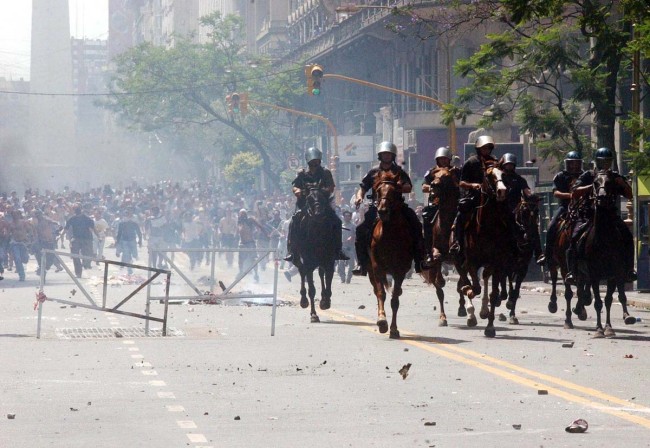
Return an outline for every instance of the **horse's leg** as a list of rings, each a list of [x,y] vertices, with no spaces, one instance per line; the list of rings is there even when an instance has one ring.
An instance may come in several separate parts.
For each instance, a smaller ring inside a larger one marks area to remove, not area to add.
[[[577,298],[576,305],[573,309],[572,312],[578,316],[579,320],[584,321],[587,319],[587,312],[585,307],[586,305],[587,298],[590,294],[589,290],[591,285],[584,279],[582,275],[578,274],[577,277],[576,294]],[[598,295],[598,291],[597,287],[594,293]]]
[[[591,286],[593,290],[594,298],[594,306],[597,316],[597,320],[596,333],[594,334],[594,338],[601,338],[605,337],[604,330],[602,324],[601,315],[603,306],[603,302],[600,296],[599,287],[599,280],[592,280]]]
[[[557,302],[557,280],[558,276],[557,267],[553,266],[549,268],[551,280],[551,285],[552,289],[549,303],[548,304],[548,309],[550,313],[556,313],[558,309]],[[565,285],[565,288],[571,288],[567,285]]]
[[[612,327],[611,322],[611,307],[613,300],[613,294],[616,288],[616,279],[611,279],[607,281],[607,286],[605,298],[606,322],[604,332],[604,337],[612,337],[616,335]]]
[[[459,295],[459,306],[458,311],[457,313],[459,317],[463,317],[467,316],[467,312],[465,308],[466,301],[465,300],[462,290],[463,283],[461,278],[460,277],[457,283],[457,288],[456,288]]]
[[[625,285],[624,281],[618,281],[616,287],[618,294],[618,299],[622,307],[623,311],[623,318],[626,325],[631,325],[636,323],[636,318],[630,315],[628,311],[627,302],[627,298],[625,292]]]
[[[372,268],[368,271],[368,275],[377,299],[378,315],[377,325],[380,333],[386,333],[388,330],[388,325],[386,317],[385,308],[386,293],[384,285],[385,279],[385,274],[382,274],[383,280],[380,280]]]
[[[564,295],[566,303],[565,318],[564,329],[573,329],[574,327],[572,320],[571,301],[574,295],[572,289],[570,285],[565,284],[565,291]]]
[[[516,306],[518,299],[520,296],[520,289],[524,276],[521,271],[515,273],[515,286],[506,304],[506,308],[510,309],[509,318],[509,323],[513,325],[518,325],[519,323],[518,319],[516,316]]]
[[[311,322],[316,323],[321,322],[316,312],[315,303],[316,287],[315,289],[313,274],[313,270],[309,270],[307,274],[308,290],[308,295],[309,295],[311,311],[310,310],[311,318]]]
[[[484,286],[484,292],[482,296],[482,300],[481,309],[479,315],[482,320],[488,318],[489,313],[489,309],[488,305],[490,298],[488,291],[490,274],[488,269],[484,268],[482,275]]]
[[[306,278],[306,274],[305,269],[302,265],[299,269],[300,276],[301,280],[301,286],[300,290],[301,298],[300,305],[302,308],[306,308],[309,306],[309,302],[307,296],[307,291],[305,286]]]
[[[499,286],[502,282],[503,279],[500,278],[496,271],[492,275],[492,289],[489,294],[489,300],[490,304],[488,316],[488,323],[484,331],[484,334],[486,337],[493,338],[496,336],[496,331],[494,325],[495,315],[495,311],[497,304],[499,301]],[[486,279],[486,287],[484,296],[488,296],[487,283]],[[484,280],[486,274],[484,272]]]
[[[327,269],[323,269],[322,267],[319,267],[319,273],[321,280],[321,294],[320,307],[322,310],[326,310],[330,308],[331,304],[331,300],[332,292],[331,287],[334,274],[334,263],[327,266]]]
[[[402,284],[404,280],[404,275],[400,274],[393,275],[393,287],[391,299],[391,304],[392,316],[390,328],[390,339],[400,339],[400,334],[397,325],[397,316],[400,304],[399,299],[402,293]]]
[[[443,289],[446,283],[442,274],[442,264],[439,258],[435,264],[433,269],[434,281],[434,285],[436,290],[436,294],[439,301],[440,310],[439,317],[439,326],[448,326],[446,315],[444,308],[444,291]]]

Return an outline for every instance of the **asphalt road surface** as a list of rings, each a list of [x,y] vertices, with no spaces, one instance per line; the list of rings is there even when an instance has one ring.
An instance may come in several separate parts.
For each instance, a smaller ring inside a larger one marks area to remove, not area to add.
[[[625,326],[619,304],[613,305],[614,338],[594,339],[595,313],[592,306],[585,322],[574,319],[575,329],[563,329],[563,299],[556,315],[547,311],[548,293],[544,284],[527,285],[518,306],[519,326],[497,321],[497,338],[484,337],[485,320],[468,329],[465,318],[457,317],[457,297],[452,286],[446,288],[448,327],[438,327],[439,306],[433,290],[416,277],[406,281],[397,320],[402,338],[396,341],[376,331],[376,302],[367,278],[353,278],[351,284],[341,284],[336,276],[331,310],[318,312],[322,322],[310,324],[309,310],[299,308],[299,279],[288,282],[280,272],[278,283],[281,306],[277,309],[275,335],[271,337],[272,307],[255,305],[256,299],[227,300],[217,304],[177,302],[169,307],[168,326],[170,336],[160,337],[160,323],[152,322],[152,336],[144,337],[143,320],[49,301],[43,304],[41,339],[36,339],[37,315],[33,305],[39,284],[31,263],[27,282],[18,282],[15,274],[7,272],[1,284],[0,351],[0,447],[466,447],[650,447],[650,328],[650,311],[630,308],[639,323]],[[89,303],[65,272],[48,274],[47,297]],[[273,263],[269,263],[257,283],[248,277],[232,291],[270,292],[273,284]],[[113,271],[107,306],[115,306],[135,288]],[[102,301],[101,266],[94,266],[81,281],[98,303]],[[194,284],[204,285],[211,270],[204,265],[190,273],[185,255],[178,254],[175,263]],[[144,290],[121,308],[136,313],[144,312]],[[566,433],[565,428],[578,418],[589,422],[586,434]],[[235,276],[220,257],[215,274],[227,284]],[[185,295],[182,277],[172,274],[172,295]],[[163,316],[164,306],[156,301],[151,306],[152,315]],[[157,295],[165,289],[159,281],[152,288]],[[508,313],[503,305],[497,312]]]

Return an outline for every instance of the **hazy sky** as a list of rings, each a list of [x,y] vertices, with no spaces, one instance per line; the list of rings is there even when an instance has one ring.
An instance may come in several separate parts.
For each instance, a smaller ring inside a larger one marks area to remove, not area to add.
[[[22,77],[28,80],[29,76],[31,17],[31,8],[32,0],[0,0],[0,77],[18,79]],[[70,14],[71,36],[77,37],[98,38],[106,39],[108,34],[108,0],[69,0]]]

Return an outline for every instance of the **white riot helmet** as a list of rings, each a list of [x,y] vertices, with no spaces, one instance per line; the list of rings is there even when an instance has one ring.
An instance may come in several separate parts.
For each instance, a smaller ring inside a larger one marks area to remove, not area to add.
[[[384,141],[379,144],[377,151],[377,156],[380,161],[381,159],[381,154],[384,153],[389,153],[393,154],[393,160],[396,158],[397,154],[397,148],[393,143],[388,141]]]
[[[451,161],[453,156],[451,151],[449,148],[445,147],[439,147],[436,151],[434,159],[437,161],[439,157],[440,158],[443,157],[449,159],[451,163]]]
[[[475,149],[477,150],[485,146],[491,145],[492,149],[494,149],[495,145],[493,138],[490,136],[484,135],[486,136],[482,136],[478,137],[475,143]]]
[[[311,147],[306,150],[305,155],[305,159],[308,164],[312,161],[315,160],[322,160],[322,153],[319,149],[314,147]]]

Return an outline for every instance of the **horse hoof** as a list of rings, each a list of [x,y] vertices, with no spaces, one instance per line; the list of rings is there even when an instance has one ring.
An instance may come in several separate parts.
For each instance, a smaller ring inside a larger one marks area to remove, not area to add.
[[[514,305],[513,301],[509,300],[507,300],[506,305],[505,305],[508,310],[512,310],[514,306]]]
[[[440,327],[447,327],[448,325],[448,323],[446,319],[440,319],[438,325]]]
[[[612,337],[616,336],[616,334],[614,330],[610,327],[606,327],[604,331],[604,336],[607,337]]]
[[[377,323],[378,328],[380,333],[384,334],[385,333],[388,331],[388,324],[386,320],[378,320]]]
[[[319,305],[321,310],[326,310],[330,308],[331,306],[331,300],[329,299],[321,299],[320,303]]]
[[[498,320],[501,321],[505,322],[507,320],[506,316],[502,313],[500,313],[498,317]]]
[[[469,327],[473,327],[477,326],[477,322],[478,324],[476,317],[472,315],[472,316],[467,319],[467,326]]]
[[[311,318],[311,323],[319,323],[320,321],[319,317],[316,315],[312,315]]]
[[[548,309],[550,313],[556,313],[558,309],[557,303],[550,301],[548,305]]]
[[[605,335],[603,330],[601,329],[597,329],[593,337],[594,339],[598,339],[605,338]]]
[[[467,312],[465,308],[461,306],[458,309],[458,317],[465,317],[467,316]]]
[[[579,320],[584,321],[587,319],[587,314],[586,309],[582,308],[579,312],[575,308],[571,311],[578,316]]]
[[[309,302],[307,298],[301,298],[300,305],[303,309],[308,307],[309,306]]]
[[[575,326],[571,323],[573,322],[565,322],[564,325],[564,329],[573,329],[574,327]]]
[[[496,334],[495,328],[491,327],[493,328],[486,328],[484,331],[484,335],[489,338],[493,338],[497,335]]]
[[[486,309],[482,309],[479,314],[480,318],[483,319],[487,319],[489,315],[489,311]]]
[[[400,339],[400,334],[398,330],[391,330],[389,336],[390,339]]]
[[[519,323],[518,318],[514,317],[516,316],[511,316],[509,320],[509,324],[512,325],[518,325]]]
[[[632,316],[629,316],[625,317],[624,321],[626,325],[632,325],[636,323],[636,318]]]

